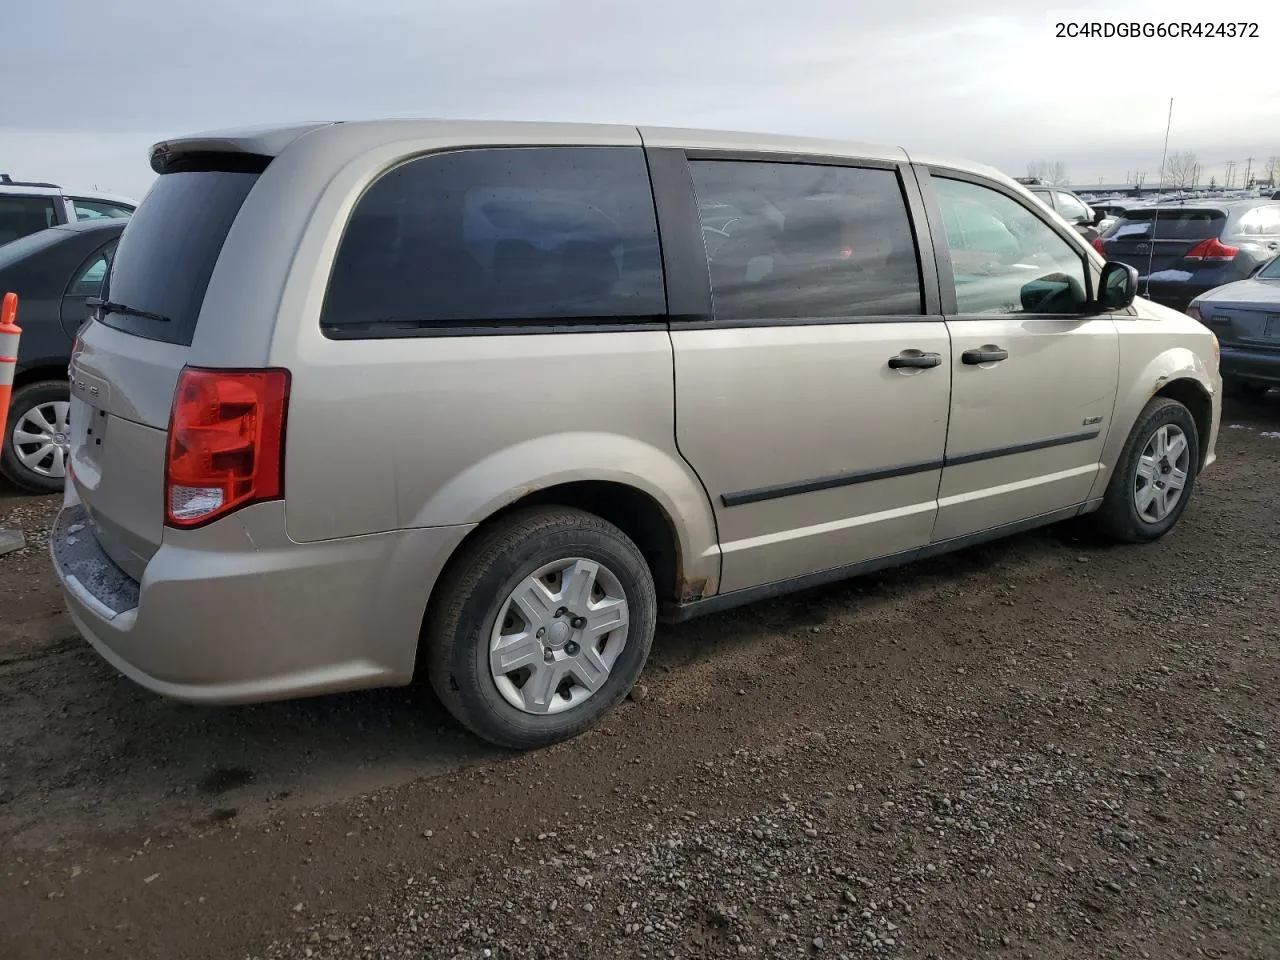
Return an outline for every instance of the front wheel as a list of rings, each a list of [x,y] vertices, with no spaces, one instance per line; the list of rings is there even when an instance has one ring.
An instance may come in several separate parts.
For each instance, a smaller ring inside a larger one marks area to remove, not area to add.
[[[1199,439],[1195,420],[1185,406],[1171,398],[1152,398],[1140,414],[1115,467],[1096,520],[1102,532],[1119,542],[1136,543],[1153,541],[1165,535],[1178,521],[1190,498],[1199,467]]]
[[[428,676],[442,703],[459,722],[490,743],[514,749],[538,748],[583,733],[626,696],[644,668],[658,618],[656,594],[651,573],[641,552],[621,530],[595,515],[568,508],[536,508],[507,516],[479,533],[450,566],[437,587],[426,622],[425,649]]]
[[[13,391],[0,450],[0,474],[24,490],[35,493],[55,493],[63,490],[70,440],[69,416],[70,404],[69,386],[65,381],[48,380],[31,383]]]

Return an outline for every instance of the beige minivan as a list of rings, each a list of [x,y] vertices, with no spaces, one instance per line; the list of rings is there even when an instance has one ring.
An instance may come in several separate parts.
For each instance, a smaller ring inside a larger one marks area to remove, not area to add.
[[[74,347],[71,476],[51,547],[73,619],[93,647],[128,678],[186,702],[238,703],[404,683],[424,672],[452,714],[481,737],[512,748],[532,748],[581,733],[624,697],[642,671],[659,618],[683,619],[1093,512],[1108,535],[1133,543],[1160,538],[1183,514],[1199,471],[1212,462],[1221,406],[1216,337],[1189,317],[1135,298],[1136,271],[1107,263],[1013,180],[983,167],[868,145],[671,129],[473,122],[383,121],[232,131],[166,141],[153,148],[156,182],[123,234],[96,313]]]

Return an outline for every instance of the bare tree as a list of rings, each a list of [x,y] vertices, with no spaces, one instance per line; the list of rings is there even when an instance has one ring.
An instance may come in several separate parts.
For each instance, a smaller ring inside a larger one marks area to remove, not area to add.
[[[1188,151],[1172,153],[1167,159],[1163,186],[1179,189],[1187,189],[1193,186],[1198,175],[1199,164],[1195,153]]]
[[[1027,177],[1041,180],[1052,186],[1064,186],[1068,185],[1067,167],[1063,161],[1056,161],[1052,162],[1041,160],[1027,162]]]
[[[1267,164],[1268,178],[1272,187],[1276,187],[1280,178],[1280,155],[1274,155],[1268,158]]]

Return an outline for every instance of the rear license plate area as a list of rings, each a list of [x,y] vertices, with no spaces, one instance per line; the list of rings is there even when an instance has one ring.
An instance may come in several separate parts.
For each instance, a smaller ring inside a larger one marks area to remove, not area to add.
[[[92,459],[96,459],[95,451],[103,445],[106,435],[108,418],[105,410],[98,409],[86,403],[78,404],[78,409],[73,409],[72,429],[73,441],[81,451]]]

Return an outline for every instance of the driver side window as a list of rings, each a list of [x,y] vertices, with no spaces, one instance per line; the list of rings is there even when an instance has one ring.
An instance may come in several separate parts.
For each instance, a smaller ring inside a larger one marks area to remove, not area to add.
[[[952,262],[958,312],[962,314],[1076,314],[1086,309],[1088,301],[1084,256],[1023,205],[997,191],[964,181],[935,177],[931,179],[939,201]]]

